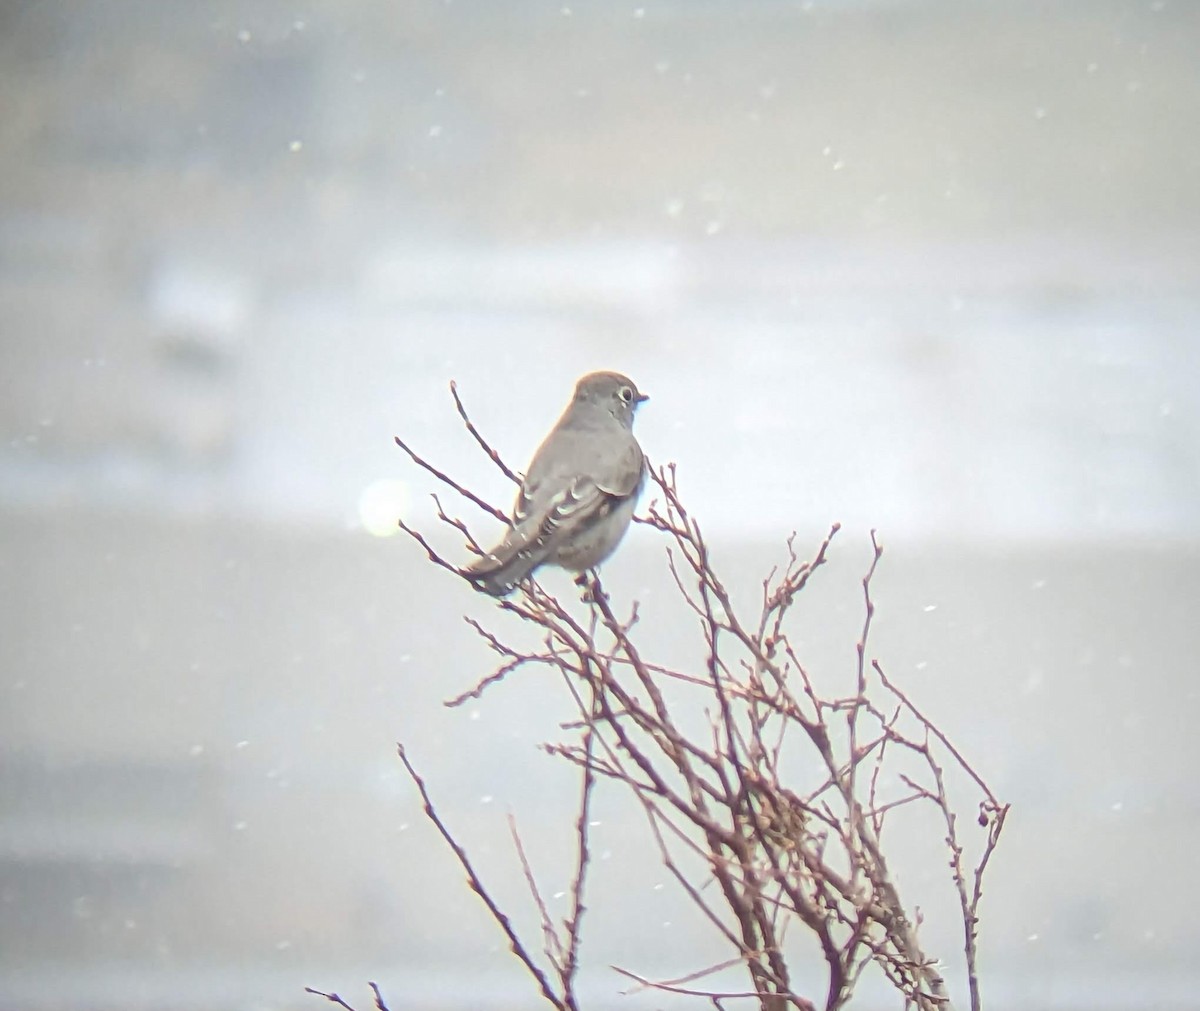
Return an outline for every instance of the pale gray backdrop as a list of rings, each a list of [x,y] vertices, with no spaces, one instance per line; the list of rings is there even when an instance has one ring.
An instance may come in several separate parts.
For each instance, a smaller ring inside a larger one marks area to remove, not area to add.
[[[618,367],[651,394],[638,431],[653,459],[678,462],[682,488],[728,580],[749,596],[793,529],[807,551],[835,519],[845,523],[828,571],[801,603],[813,665],[850,674],[870,526],[886,543],[874,654],[943,724],[1015,807],[983,909],[983,977],[995,1008],[1195,1008],[1197,786],[1200,386],[1200,6],[1181,2],[426,2],[6,2],[0,11],[0,1003],[6,1009],[318,1008],[301,986],[336,987],[360,1000],[375,977],[398,1008],[530,1007],[537,998],[425,822],[392,751],[400,736],[520,922],[532,926],[504,815],[518,815],[551,894],[564,886],[570,779],[535,748],[569,712],[559,687],[535,670],[464,711],[440,707],[491,662],[460,616],[496,617],[488,604],[387,532],[395,515],[430,524],[429,485],[390,442],[397,432],[500,502],[511,492],[458,426],[445,387],[454,378],[484,431],[521,467],[584,370]],[[602,797],[586,958],[594,1007],[663,1007],[662,998],[621,997],[612,962],[651,974],[679,973],[723,957],[710,929],[680,903],[631,811]],[[936,831],[900,840],[901,886],[926,909],[928,944],[953,967],[957,944]],[[605,571],[614,598],[670,612],[660,544],[637,528]],[[688,624],[645,623],[649,651],[687,651]]]

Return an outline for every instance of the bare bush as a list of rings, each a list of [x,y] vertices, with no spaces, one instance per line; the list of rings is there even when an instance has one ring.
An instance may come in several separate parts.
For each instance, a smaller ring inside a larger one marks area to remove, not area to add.
[[[928,805],[944,825],[951,882],[959,901],[969,1007],[980,1009],[977,934],[984,875],[1009,812],[954,745],[867,654],[874,609],[870,587],[883,550],[872,532],[873,559],[862,581],[864,613],[854,679],[839,696],[819,692],[789,636],[788,614],[829,552],[836,524],[809,560],[801,560],[789,538],[783,563],[764,578],[757,603],[748,614],[737,608],[712,563],[702,531],[679,497],[674,465],[651,469],[650,505],[638,520],[665,537],[667,566],[702,638],[704,663],[695,669],[670,669],[645,657],[637,642],[638,604],[619,613],[595,573],[582,580],[582,603],[560,600],[531,578],[496,606],[538,634],[538,649],[518,650],[501,634],[472,621],[474,630],[500,659],[497,668],[447,705],[478,697],[520,667],[538,664],[559,673],[580,714],[546,750],[579,769],[579,801],[574,816],[574,871],[567,918],[556,923],[536,885],[514,826],[513,835],[544,935],[540,955],[513,927],[441,815],[402,744],[398,754],[423,800],[425,814],[442,836],[546,1001],[561,1011],[577,1011],[584,895],[590,868],[589,807],[599,782],[628,792],[644,812],[662,863],[697,911],[729,945],[730,959],[674,980],[654,980],[628,969],[618,969],[637,984],[704,999],[718,1008],[737,1000],[765,1009],[833,1010],[847,1005],[865,972],[879,971],[909,1007],[930,1011],[954,1006],[939,964],[920,944],[918,919],[903,903],[884,851],[889,818],[899,807]],[[823,988],[799,985],[789,965],[798,934],[817,945],[826,969]],[[475,505],[507,523],[504,514],[396,440],[413,461]],[[965,825],[947,795],[950,776],[970,786],[978,803]],[[736,965],[745,966],[748,987],[723,993],[705,986],[705,978]],[[518,480],[471,423],[452,384],[457,411],[484,452],[511,480]],[[686,715],[662,690],[674,681],[703,696]],[[436,566],[461,574],[422,534],[401,522]],[[435,495],[438,517],[480,551],[467,523],[445,511]],[[818,784],[801,787],[795,776],[798,754],[821,771]],[[708,715],[705,732],[686,734],[682,727],[699,711]],[[904,785],[901,795],[884,798],[881,783],[888,777]],[[349,1009],[337,994],[320,995]],[[376,987],[376,1008],[386,1007]]]

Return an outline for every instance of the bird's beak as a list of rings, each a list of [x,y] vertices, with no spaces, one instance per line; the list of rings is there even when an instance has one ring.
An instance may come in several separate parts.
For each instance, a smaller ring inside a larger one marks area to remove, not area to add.
[[[639,394],[637,398],[637,403],[644,403],[650,399],[647,394]]]

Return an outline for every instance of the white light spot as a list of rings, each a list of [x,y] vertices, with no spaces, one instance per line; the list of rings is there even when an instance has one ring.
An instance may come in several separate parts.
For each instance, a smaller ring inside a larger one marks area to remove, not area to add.
[[[200,756],[204,751],[204,746],[201,744],[194,744],[189,749],[189,755],[193,757]]]
[[[923,607],[923,610],[926,614],[937,610],[938,605],[934,604],[930,604]]]
[[[719,234],[723,227],[722,223],[716,220],[709,221],[705,228],[705,235],[712,236]]]
[[[440,124],[435,124],[430,127],[428,131],[428,136],[431,138],[436,138],[441,136],[443,129]]]
[[[1111,810],[1115,813],[1120,813],[1123,809],[1123,801],[1116,801],[1110,806],[1110,810]]]
[[[1039,940],[1039,933],[1032,933],[1027,937],[1027,941],[1031,942],[1035,942]]]
[[[492,795],[483,795],[480,799],[480,803],[486,805],[491,804],[494,799]]]
[[[245,831],[248,826],[247,821],[243,820],[239,820],[233,824],[233,829],[238,832]]]
[[[241,740],[235,743],[235,749],[241,750],[249,746],[249,740]]]
[[[245,44],[251,41],[252,37],[251,32],[245,29],[238,30],[237,37],[238,42]]]
[[[1034,118],[1040,120],[1046,118],[1047,110],[1043,107],[1039,106],[1034,109]]]
[[[300,140],[292,140],[289,145],[289,150],[294,153],[294,152],[298,152],[302,149],[303,145]]]
[[[408,506],[409,494],[407,483],[394,479],[382,479],[369,484],[360,495],[358,505],[359,520],[363,529],[374,536],[385,537],[394,535],[398,529],[397,522]]]

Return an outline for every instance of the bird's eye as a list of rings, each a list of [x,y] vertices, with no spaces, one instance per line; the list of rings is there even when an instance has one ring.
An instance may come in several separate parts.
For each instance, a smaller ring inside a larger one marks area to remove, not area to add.
[[[630,387],[626,386],[620,389],[619,394],[621,400],[628,404],[632,402],[634,398],[634,392]]]

